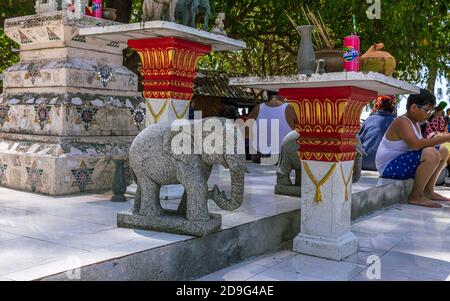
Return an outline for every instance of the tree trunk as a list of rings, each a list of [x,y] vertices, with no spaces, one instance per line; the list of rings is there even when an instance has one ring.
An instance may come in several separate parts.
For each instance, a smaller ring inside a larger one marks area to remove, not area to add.
[[[113,8],[117,9],[117,22],[125,23],[129,23],[131,15],[132,9],[132,5],[133,1],[131,0],[111,0],[109,5],[112,9]]]
[[[430,66],[427,83],[427,88],[430,92],[434,94],[436,81],[438,72],[438,67],[436,66],[432,66],[431,68]]]

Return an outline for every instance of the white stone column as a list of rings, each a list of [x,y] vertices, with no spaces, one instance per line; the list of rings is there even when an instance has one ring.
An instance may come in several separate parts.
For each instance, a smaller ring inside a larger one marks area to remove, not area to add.
[[[178,119],[188,119],[189,115],[190,100],[186,100],[172,99],[173,98],[163,99],[152,98],[150,99],[146,99],[146,125],[148,126],[162,122],[172,122]]]
[[[302,161],[302,186],[301,209],[301,231],[294,240],[294,251],[305,254],[337,260],[341,260],[357,252],[357,239],[351,231],[351,205],[353,161],[335,162]]]

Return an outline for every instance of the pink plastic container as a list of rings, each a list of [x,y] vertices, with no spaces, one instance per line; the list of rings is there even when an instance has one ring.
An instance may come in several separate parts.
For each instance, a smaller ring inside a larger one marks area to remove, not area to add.
[[[97,18],[102,18],[102,0],[93,0],[92,3],[92,16],[96,17]]]
[[[358,72],[360,69],[360,40],[359,36],[353,35],[349,36],[344,37],[344,70],[348,72],[353,71]]]

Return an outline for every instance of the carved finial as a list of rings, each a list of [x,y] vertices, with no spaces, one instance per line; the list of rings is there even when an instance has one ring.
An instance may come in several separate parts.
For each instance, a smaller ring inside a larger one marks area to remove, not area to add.
[[[224,21],[225,23],[225,13],[222,12],[218,14],[218,15],[215,22],[215,26],[212,31],[212,32],[216,34],[227,35],[225,28]]]

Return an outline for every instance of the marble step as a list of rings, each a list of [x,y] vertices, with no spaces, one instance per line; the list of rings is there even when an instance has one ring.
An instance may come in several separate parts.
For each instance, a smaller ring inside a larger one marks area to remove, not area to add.
[[[210,201],[209,206],[210,212],[222,214],[223,225],[219,231],[202,238],[173,234],[149,232],[148,237],[126,244],[122,244],[116,253],[111,252],[117,248],[110,247],[111,257],[95,260],[78,268],[83,280],[193,280],[253,257],[283,249],[291,250],[293,239],[300,230],[300,203],[299,198],[273,195],[273,185],[260,185],[273,180],[272,172],[269,167],[251,167],[251,172],[246,182],[245,204],[235,212],[222,211]],[[364,173],[360,182],[353,186],[352,205],[352,219],[354,220],[380,209],[404,202],[411,187],[411,181],[398,181],[378,179],[375,174]],[[45,275],[41,275],[40,280],[67,280],[67,271],[54,271]],[[173,209],[177,207],[178,200],[163,201],[164,208]],[[227,175],[222,169],[216,175]],[[132,229],[135,234],[140,232]]]

